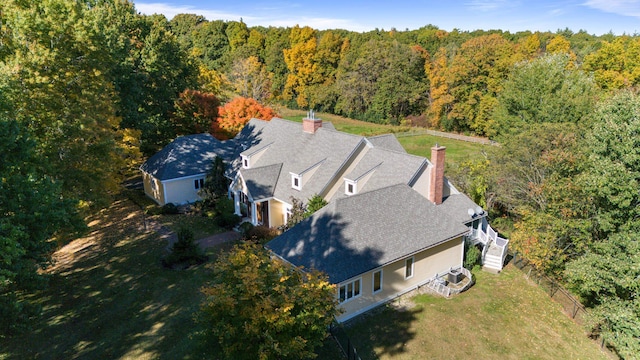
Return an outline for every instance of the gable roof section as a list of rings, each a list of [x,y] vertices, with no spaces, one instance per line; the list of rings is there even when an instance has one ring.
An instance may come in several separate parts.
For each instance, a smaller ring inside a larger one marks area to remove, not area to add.
[[[377,135],[379,136],[368,137],[367,140],[371,142],[376,148],[380,148],[394,151],[399,152],[406,153],[406,151],[402,145],[401,145],[394,134],[390,134]]]
[[[162,181],[169,180],[206,173],[211,169],[213,159],[219,154],[224,157],[228,150],[225,145],[210,134],[206,133],[179,137],[147,160],[140,168],[143,171]]]
[[[258,168],[244,169],[240,171],[249,192],[254,201],[260,200],[272,197],[277,182],[281,172],[282,164],[276,164]]]
[[[266,245],[273,253],[296,266],[301,266],[307,269],[316,269],[327,273],[332,283],[339,283],[381,266],[389,264],[416,253],[461,236],[468,232],[468,228],[433,204],[405,184],[400,184],[336,200],[270,242]]]
[[[271,144],[260,156],[256,161],[252,161],[251,168],[256,168],[281,164],[280,176],[275,186],[273,196],[286,201],[292,196],[304,201],[316,194],[320,193],[335,176],[350,156],[363,141],[363,137],[321,128],[315,134],[303,133],[302,124],[277,118],[273,118],[267,125],[242,136],[246,139],[250,139],[251,147],[247,147],[243,150],[246,155],[253,152],[252,147],[256,149],[263,148],[265,144]],[[301,191],[291,188],[290,173],[299,174],[319,163],[317,170],[306,181]],[[258,121],[251,120],[249,126]],[[243,177],[246,170],[242,169]]]
[[[408,154],[405,152],[398,152],[374,147],[367,152],[352,171],[345,175],[345,178],[355,181],[364,175],[373,170],[370,178],[362,185],[358,184],[358,193],[374,190],[398,184],[408,184],[422,168],[428,165],[428,161],[425,158]],[[338,198],[346,196],[343,192],[337,192],[334,197]]]
[[[478,205],[472,201],[469,197],[462,193],[456,193],[450,195],[444,199],[442,204],[440,205],[441,211],[445,213],[453,219],[461,223],[468,223],[473,220],[487,216],[486,212],[479,216],[471,217],[468,212],[469,208],[475,210]]]

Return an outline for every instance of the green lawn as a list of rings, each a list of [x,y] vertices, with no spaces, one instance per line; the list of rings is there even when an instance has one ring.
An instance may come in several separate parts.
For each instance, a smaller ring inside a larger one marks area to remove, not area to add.
[[[198,324],[193,320],[202,299],[200,288],[206,284],[210,271],[204,264],[184,271],[167,270],[160,263],[167,243],[156,234],[144,232],[141,208],[123,194],[111,207],[88,219],[90,231],[85,237],[74,240],[55,254],[56,264],[47,271],[51,276],[49,288],[31,295],[42,307],[42,316],[34,321],[32,330],[12,339],[0,339],[0,359],[188,359],[217,358],[215,350],[201,345]],[[329,342],[321,351],[328,358],[340,358],[340,352]],[[207,251],[213,261],[221,251],[229,250],[231,243]],[[183,215],[170,217],[174,223],[194,223]]]
[[[481,272],[476,273],[477,282],[470,290],[450,299],[426,295],[417,295],[412,299],[415,306],[407,310],[398,310],[389,305],[347,327],[347,331],[359,354],[368,359],[472,359],[607,359],[596,343],[587,338],[583,329],[564,314],[560,305],[552,301],[543,290],[527,279],[521,271],[509,265],[500,275]]]

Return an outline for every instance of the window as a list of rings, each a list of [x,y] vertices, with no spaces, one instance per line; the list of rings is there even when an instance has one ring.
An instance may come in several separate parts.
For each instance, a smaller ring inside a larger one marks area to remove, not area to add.
[[[414,257],[412,257],[405,260],[405,279],[409,279],[409,278],[413,277],[414,267]]]
[[[301,190],[301,178],[299,175],[295,174],[292,173],[292,187],[297,190]]]
[[[373,274],[373,284],[372,288],[374,294],[382,290],[382,270],[378,270],[380,271],[375,271]]]
[[[357,279],[357,280],[350,282],[340,286],[339,291],[339,302],[341,303],[347,301],[351,299],[359,296],[361,292],[361,279]]]
[[[345,194],[348,195],[352,195],[356,193],[356,185],[353,181],[347,180],[345,178]]]
[[[243,168],[249,168],[249,159],[248,157],[243,155],[242,158],[242,164]]]
[[[204,179],[195,179],[194,182],[194,188],[197,190],[203,188],[204,184]]]

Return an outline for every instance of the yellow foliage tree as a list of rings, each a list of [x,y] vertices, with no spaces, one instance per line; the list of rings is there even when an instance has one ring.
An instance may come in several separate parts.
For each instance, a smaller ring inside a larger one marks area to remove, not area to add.
[[[288,100],[295,99],[299,107],[308,107],[308,97],[306,93],[307,87],[317,81],[317,68],[316,53],[317,47],[316,30],[307,26],[302,28],[296,26],[291,29],[290,38],[291,48],[283,50],[284,59],[289,71],[285,85],[283,97]]]
[[[322,343],[327,335],[327,328],[338,313],[335,286],[329,283],[327,277],[318,272],[304,272],[280,261],[271,258],[270,254],[260,245],[245,243],[222,255],[213,266],[213,279],[212,284],[202,289],[205,299],[201,306],[200,320],[206,327],[210,339],[221,347],[224,358],[231,359],[303,359],[315,357],[314,349]]]
[[[599,86],[604,89],[618,89],[630,87],[634,87],[640,85],[640,39],[635,37],[621,36],[610,42],[604,42],[601,48],[597,51],[586,56],[584,60],[584,70],[593,72],[596,81]]]

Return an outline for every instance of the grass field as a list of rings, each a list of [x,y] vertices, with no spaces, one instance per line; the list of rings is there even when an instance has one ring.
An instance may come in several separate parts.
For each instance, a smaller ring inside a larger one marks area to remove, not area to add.
[[[199,336],[199,325],[193,320],[202,299],[200,288],[206,284],[210,271],[204,264],[182,271],[169,270],[162,267],[160,262],[167,243],[156,234],[144,231],[142,212],[140,206],[121,195],[111,207],[87,220],[91,231],[84,237],[75,240],[55,253],[56,264],[46,271],[50,276],[50,287],[31,296],[43,309],[42,316],[34,321],[32,330],[12,339],[0,339],[0,359],[216,359],[215,350],[203,346]],[[325,347],[318,352],[328,359],[341,357],[334,341],[328,341]],[[187,223],[197,227],[197,219],[186,219],[182,216],[173,216],[171,221],[165,221],[165,225]],[[207,251],[212,262],[221,251],[227,251],[232,244],[224,244]]]
[[[597,344],[586,337],[583,329],[562,313],[561,306],[553,301],[536,285],[527,279],[521,271],[511,265],[498,275],[480,271],[475,274],[477,282],[470,290],[450,299],[422,294],[412,298],[413,308],[402,310],[389,306],[351,324],[346,329],[359,354],[365,359],[540,359],[607,359]]]
[[[431,147],[437,143],[447,147],[446,158],[445,160],[448,165],[482,157],[482,153],[488,145],[485,145],[425,134],[405,136],[410,134],[411,128],[404,126],[397,126],[377,124],[346,118],[331,114],[321,113],[316,116],[333,123],[337,130],[353,134],[365,136],[372,136],[390,133],[394,133],[408,153],[429,158],[431,157]],[[306,115],[306,111],[285,109],[279,110],[281,116],[286,119],[301,122]]]

